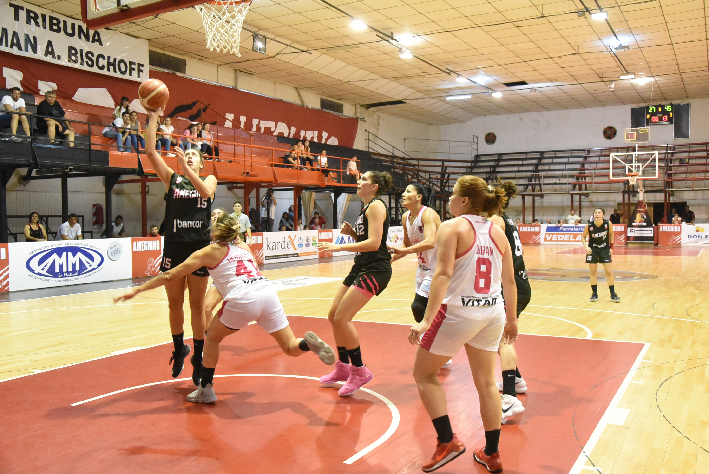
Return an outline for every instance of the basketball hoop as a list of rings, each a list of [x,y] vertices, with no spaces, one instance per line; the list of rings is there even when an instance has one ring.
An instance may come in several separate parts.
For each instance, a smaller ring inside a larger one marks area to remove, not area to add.
[[[629,182],[630,185],[633,186],[635,185],[639,175],[638,173],[627,173],[627,175]]]
[[[240,57],[239,49],[240,43],[240,35],[244,19],[251,3],[251,0],[228,0],[224,1],[215,1],[199,5],[195,7],[202,17],[207,44],[207,48],[212,51],[231,53]]]

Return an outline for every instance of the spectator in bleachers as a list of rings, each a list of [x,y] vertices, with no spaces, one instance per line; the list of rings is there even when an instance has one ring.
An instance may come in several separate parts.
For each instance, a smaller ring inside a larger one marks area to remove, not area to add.
[[[69,216],[67,221],[60,225],[59,230],[57,234],[56,240],[83,240],[83,237],[80,224],[78,222],[78,218],[76,214],[72,213]]]
[[[137,112],[131,110],[129,124],[125,126],[129,133],[131,143],[136,152],[140,152],[140,148],[144,149],[145,149],[145,144],[144,131],[141,127],[138,117]]]
[[[121,118],[125,112],[131,113],[129,106],[129,98],[125,96],[121,98],[120,106],[119,104],[115,109],[113,114],[113,118]]]
[[[676,209],[673,208],[672,211],[673,217],[671,223],[671,224],[675,225],[679,225],[682,223],[682,219],[677,213]]]
[[[291,204],[288,209],[288,217],[291,222],[294,222],[294,208]]]
[[[576,223],[576,221],[580,219],[580,218],[575,212],[573,208],[572,208],[570,213],[566,218],[566,223],[572,225]]]
[[[326,220],[324,217],[320,216],[318,211],[315,211],[309,223],[309,229],[312,230],[320,230],[325,228]]]
[[[219,151],[218,147],[214,144],[212,132],[211,134],[210,129],[210,123],[206,122],[202,124],[202,130],[200,136],[202,140],[201,146],[201,150],[203,154],[209,156],[219,158]]]
[[[345,177],[345,184],[355,184],[359,181],[361,173],[359,171],[357,165],[357,158],[355,154],[349,161],[347,165],[347,173]]]
[[[533,221],[532,225],[538,225],[540,224],[539,220],[535,218]]]
[[[174,128],[171,124],[171,117],[165,117],[162,124],[159,125],[158,131],[158,135],[156,145],[158,151],[161,151],[163,149],[167,152],[167,156],[176,156],[170,152],[171,147],[174,147],[178,145],[178,140],[173,136]]]
[[[55,139],[57,132],[67,138],[70,147],[74,147],[74,141],[75,131],[71,126],[70,122],[63,119],[65,113],[59,102],[56,101],[56,92],[50,90],[45,93],[45,99],[41,101],[37,108],[37,114],[39,117],[36,124],[39,132],[48,136],[51,144],[56,144]]]
[[[27,242],[42,241],[47,241],[47,233],[45,228],[39,221],[39,213],[32,211],[29,216],[29,222],[25,225],[24,230],[24,234]]]
[[[622,214],[618,213],[618,209],[614,209],[614,212],[610,215],[609,219],[612,224],[620,224],[621,222]]]
[[[309,140],[305,140],[305,141],[301,146],[301,164],[304,168],[308,162],[311,169],[314,167],[314,159],[311,153],[310,149]]]
[[[328,162],[326,154],[326,150],[322,150],[320,155],[318,155],[317,159],[318,165],[320,169],[323,176],[324,181],[327,182],[329,177],[332,177],[332,175],[327,168],[328,166]]]
[[[279,222],[279,231],[292,231],[293,229],[293,222],[290,220],[287,212],[282,213],[282,217]]]
[[[685,208],[684,218],[684,222],[690,225],[694,225],[695,221],[695,214],[694,212],[690,210],[689,205],[686,205]]]
[[[122,116],[115,118],[111,124],[103,129],[102,135],[108,138],[115,139],[117,144],[117,149],[120,153],[124,151],[123,145],[125,136],[129,133],[125,131],[124,119],[130,119],[129,113],[122,114]]]
[[[30,138],[30,128],[27,116],[22,114],[26,113],[26,105],[24,100],[21,96],[21,90],[17,87],[11,88],[11,95],[7,95],[3,97],[1,102],[2,108],[2,115],[0,115],[0,124],[5,127],[10,127],[13,141],[21,141],[23,140],[16,136],[18,125],[21,123],[26,136]]]
[[[301,219],[299,216],[297,225],[296,225],[294,230],[299,231],[305,230],[305,227],[304,229],[302,218]]]
[[[188,128],[184,130],[183,134],[184,136],[181,141],[180,145],[183,150],[187,150],[191,149],[200,150],[201,148],[200,144],[197,138],[197,123],[191,123]]]
[[[159,237],[159,229],[157,225],[151,225],[148,235],[145,237]]]
[[[549,218],[546,219],[546,224],[549,225],[553,224],[552,223],[551,219]]]
[[[518,226],[521,224],[521,220],[520,218],[516,218],[516,220],[515,225]]]
[[[125,230],[123,222],[123,218],[122,215],[117,215],[112,225],[111,236],[113,238],[121,238],[125,237]]]

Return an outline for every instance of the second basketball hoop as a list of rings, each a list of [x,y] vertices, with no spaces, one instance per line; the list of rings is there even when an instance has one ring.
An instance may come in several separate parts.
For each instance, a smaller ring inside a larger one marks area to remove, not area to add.
[[[212,1],[195,7],[202,17],[208,50],[233,54],[240,57],[239,49],[240,43],[240,35],[244,19],[251,3],[251,0],[228,0],[224,1]]]

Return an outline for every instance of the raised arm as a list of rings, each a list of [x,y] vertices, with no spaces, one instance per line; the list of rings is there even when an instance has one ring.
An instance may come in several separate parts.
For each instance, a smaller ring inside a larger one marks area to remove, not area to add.
[[[156,149],[156,134],[158,117],[162,113],[162,109],[157,110],[146,110],[149,118],[148,133],[145,139],[145,149],[148,160],[158,176],[164,184],[167,192],[169,189],[172,176],[174,172],[165,162]],[[178,147],[176,150],[180,150]]]

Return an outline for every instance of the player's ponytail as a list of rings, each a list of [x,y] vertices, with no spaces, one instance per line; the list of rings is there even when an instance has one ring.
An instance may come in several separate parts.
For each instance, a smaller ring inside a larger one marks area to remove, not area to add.
[[[422,196],[421,205],[429,207],[432,207],[434,198],[434,191],[432,187],[428,186],[418,183],[410,183],[409,185],[413,187],[416,191],[416,193]]]
[[[387,172],[368,171],[367,173],[372,183],[378,185],[378,188],[375,196],[378,197],[380,196],[390,189],[393,183],[392,176]]]
[[[225,244],[230,243],[237,239],[240,233],[240,225],[237,219],[233,215],[225,213],[219,216],[213,225],[212,230],[212,238],[214,242],[225,243]]]
[[[484,180],[476,176],[467,175],[457,179],[456,186],[461,197],[467,197],[470,201],[470,205],[472,209],[472,214],[483,214],[492,215],[507,206],[507,198],[504,190],[500,187],[491,189]]]
[[[509,204],[509,200],[517,194],[518,190],[516,185],[512,181],[508,181],[502,182],[498,177],[498,187],[504,190],[505,195],[507,198],[507,203],[502,210],[506,209]]]

